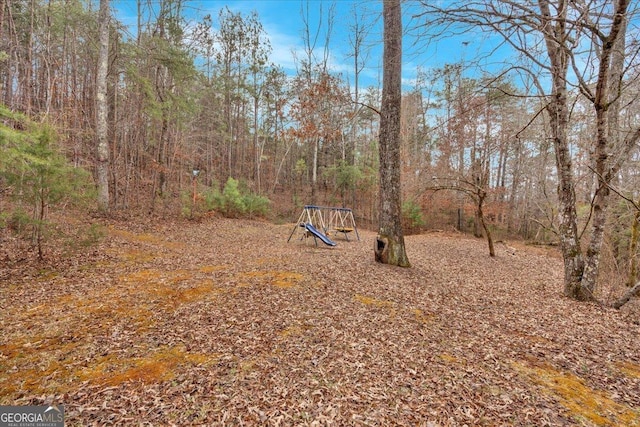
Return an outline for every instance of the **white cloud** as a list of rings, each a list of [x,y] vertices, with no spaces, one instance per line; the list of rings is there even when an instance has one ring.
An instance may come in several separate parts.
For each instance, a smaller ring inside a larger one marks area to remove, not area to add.
[[[271,44],[272,50],[270,60],[281,67],[288,72],[292,72],[296,70],[296,65],[295,56],[302,57],[304,50],[304,46],[301,37],[280,31],[279,27],[272,24],[266,24],[263,22],[264,29]]]

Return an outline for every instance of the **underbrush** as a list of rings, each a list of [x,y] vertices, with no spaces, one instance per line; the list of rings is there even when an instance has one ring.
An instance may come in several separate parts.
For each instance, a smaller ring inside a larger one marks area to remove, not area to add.
[[[198,188],[197,185],[191,190],[187,191],[182,191],[181,196],[182,207],[181,212],[182,216],[191,219],[199,218],[202,215],[211,212],[219,212],[224,216],[230,218],[245,218],[266,217],[269,213],[269,209],[270,201],[267,197],[255,194],[248,189],[246,185],[242,185],[239,181],[231,177],[229,177],[221,192],[216,185]]]
[[[91,217],[90,213],[80,210],[66,210],[68,211],[51,213],[43,227],[44,231],[39,242],[34,237],[34,232],[30,221],[24,221],[22,216],[11,211],[5,211],[0,222],[0,258],[7,267],[23,264],[27,262],[38,261],[39,266],[49,263],[58,264],[76,259],[89,252],[93,252],[106,235],[107,231],[101,220]]]

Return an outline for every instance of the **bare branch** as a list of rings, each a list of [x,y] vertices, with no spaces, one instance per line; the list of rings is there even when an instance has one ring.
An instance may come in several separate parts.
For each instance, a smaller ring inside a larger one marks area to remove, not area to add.
[[[640,204],[639,204],[631,198],[627,196],[626,196],[609,182],[604,179],[601,175],[590,166],[588,168],[602,180],[609,189],[621,198],[630,203],[636,210],[640,211]]]
[[[622,297],[613,304],[614,309],[619,309],[623,306],[634,297],[639,296],[640,294],[640,281],[639,281]]]
[[[353,103],[362,107],[367,108],[371,110],[376,113],[376,114],[381,115],[381,113],[379,110],[372,106],[358,101],[352,101]]]

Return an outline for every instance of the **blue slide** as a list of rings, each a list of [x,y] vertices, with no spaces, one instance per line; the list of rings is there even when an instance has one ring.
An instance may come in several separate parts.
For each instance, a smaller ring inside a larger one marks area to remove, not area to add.
[[[324,234],[317,230],[313,225],[309,223],[305,223],[304,225],[306,230],[308,230],[313,236],[318,238],[324,242],[326,244],[330,246],[336,246],[336,243],[330,239]]]

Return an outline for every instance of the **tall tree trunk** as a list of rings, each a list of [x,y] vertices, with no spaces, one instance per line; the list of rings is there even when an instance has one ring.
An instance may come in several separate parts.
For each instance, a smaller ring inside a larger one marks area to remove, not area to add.
[[[584,294],[581,283],[584,266],[584,259],[580,245],[577,227],[577,219],[576,204],[571,155],[569,148],[568,133],[569,112],[567,102],[567,73],[569,61],[568,52],[564,45],[567,37],[566,26],[567,4],[566,0],[560,0],[557,6],[557,16],[552,16],[548,0],[539,0],[542,16],[546,25],[544,34],[548,55],[551,63],[552,85],[552,92],[547,108],[555,153],[558,176],[559,220],[559,234],[564,263],[564,292],[566,296],[580,300],[589,300],[594,297],[590,294]]]
[[[262,156],[262,150],[260,149],[258,135],[258,123],[259,101],[259,97],[256,85],[254,84],[253,123],[253,149],[254,171],[254,175],[253,177],[256,183],[257,194],[261,194],[261,179],[260,172]],[[254,73],[254,82],[256,78]]]
[[[34,95],[35,79],[33,75],[34,57],[35,12],[36,2],[33,0],[30,3],[30,12],[29,16],[30,28],[29,34],[27,38],[27,54],[26,61],[23,65],[24,73],[22,107],[27,115],[32,115],[32,110]]]
[[[635,212],[635,213],[631,229],[631,234],[629,248],[629,270],[627,282],[627,286],[631,286],[635,283],[638,278],[637,256],[636,254],[638,246],[638,242],[640,234],[640,210]]]
[[[317,202],[316,198],[317,194],[317,186],[318,164],[319,150],[320,138],[315,135],[313,143],[312,170],[311,187],[311,202],[315,205]]]
[[[409,267],[410,263],[406,254],[401,224],[400,148],[401,85],[402,37],[402,29],[400,0],[384,0],[383,7],[384,34],[383,73],[383,86],[379,142],[380,174],[380,207],[379,230],[374,249],[376,261],[383,263],[405,267]]]
[[[109,164],[108,127],[108,109],[106,96],[107,92],[107,79],[109,44],[109,22],[110,18],[109,5],[109,0],[100,0],[99,25],[99,52],[96,82],[96,126],[97,148],[97,163],[96,167],[98,196],[98,207],[101,212],[106,213],[109,209],[109,182],[108,178]]]
[[[484,184],[481,174],[481,168],[480,161],[477,157],[475,138],[474,139],[474,143],[471,149],[470,161],[471,163],[471,175],[472,185],[476,186],[478,191],[482,191]],[[482,221],[484,220],[481,216],[481,209],[476,209],[474,216],[473,233],[474,237],[479,238],[483,238],[483,228]]]
[[[595,293],[599,269],[599,265],[609,202],[610,185],[615,175],[609,153],[617,145],[620,104],[619,91],[623,76],[625,49],[626,9],[627,0],[622,0],[618,2],[617,12],[607,41],[603,45],[600,55],[599,71],[595,94],[594,105],[596,113],[597,139],[594,153],[596,178],[597,182],[596,191],[592,207],[593,211],[593,221],[591,238],[586,255],[586,262],[581,286],[591,294]]]

